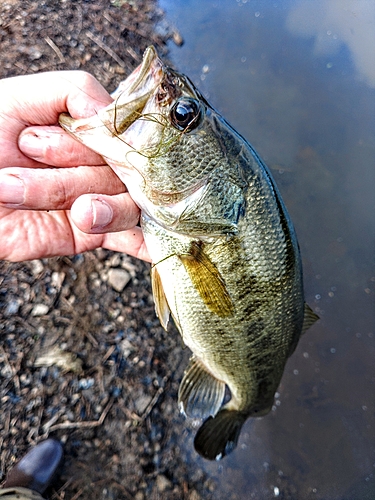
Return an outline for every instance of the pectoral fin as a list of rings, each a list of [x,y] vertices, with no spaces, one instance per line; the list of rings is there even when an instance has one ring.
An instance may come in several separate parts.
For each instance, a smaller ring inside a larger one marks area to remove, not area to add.
[[[319,318],[319,316],[315,313],[313,311],[307,303],[305,303],[304,306],[304,319],[301,334],[304,334]]]
[[[151,278],[152,288],[155,305],[155,310],[158,317],[163,328],[167,330],[170,314],[170,309],[164,291],[159,273],[155,265],[151,269]]]
[[[219,410],[222,404],[225,392],[225,383],[215,378],[207,369],[201,361],[193,356],[184,374],[179,390],[178,398],[180,410],[185,414],[194,418],[205,418],[209,416],[214,416]]]
[[[191,246],[190,253],[179,255],[180,259],[188,273],[195,287],[198,291],[203,301],[209,310],[221,317],[225,317],[234,313],[234,306],[223,279],[215,265],[211,261],[208,256],[204,253],[203,246],[197,242],[193,242]]]

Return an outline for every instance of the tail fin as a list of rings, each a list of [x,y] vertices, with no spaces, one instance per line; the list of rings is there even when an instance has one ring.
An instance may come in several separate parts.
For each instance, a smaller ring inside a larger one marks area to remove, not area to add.
[[[237,444],[242,426],[248,416],[240,412],[231,410],[222,410],[214,417],[210,417],[202,424],[197,433],[194,442],[195,450],[203,457],[210,460],[219,460],[233,451]]]

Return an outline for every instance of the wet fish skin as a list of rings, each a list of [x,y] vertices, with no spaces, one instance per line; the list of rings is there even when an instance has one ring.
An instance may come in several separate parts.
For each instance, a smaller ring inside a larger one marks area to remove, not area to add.
[[[223,457],[235,448],[243,424],[249,416],[262,416],[270,410],[287,360],[295,349],[302,331],[317,319],[313,312],[304,304],[301,263],[295,232],[280,195],[268,170],[253,148],[211,107],[188,78],[164,66],[151,47],[146,53],[143,64],[126,80],[114,103],[90,119],[76,121],[66,116],[60,118],[61,125],[78,139],[102,155],[126,184],[132,197],[141,209],[141,222],[147,247],[153,262],[151,273],[157,315],[166,329],[171,314],[185,343],[194,352],[180,385],[179,404],[181,411],[191,416],[206,419],[195,437],[195,448],[204,458],[215,459]],[[223,406],[226,385],[230,389],[231,399]]]

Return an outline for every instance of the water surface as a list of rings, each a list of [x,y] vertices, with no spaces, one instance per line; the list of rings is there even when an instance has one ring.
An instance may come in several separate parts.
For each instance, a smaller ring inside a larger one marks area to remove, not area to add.
[[[190,457],[219,482],[219,491],[228,499],[271,498],[353,500],[375,498],[374,409],[375,380],[374,365],[374,332],[375,140],[375,4],[372,0],[260,1],[241,1],[161,0],[161,5],[186,42],[181,48],[171,45],[171,58],[176,67],[188,74],[210,101],[242,135],[247,138],[269,165],[280,189],[297,230],[304,264],[306,300],[322,318],[301,340],[296,351],[288,363],[271,414],[261,419],[249,419],[244,427],[236,451],[219,463],[206,462],[195,454]]]

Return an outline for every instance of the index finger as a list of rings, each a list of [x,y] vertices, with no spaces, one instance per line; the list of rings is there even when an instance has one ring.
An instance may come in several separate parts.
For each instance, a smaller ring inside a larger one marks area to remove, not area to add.
[[[9,78],[0,81],[1,94],[8,97],[1,112],[5,114],[11,110],[10,117],[20,122],[24,126],[37,125],[50,125],[57,124],[59,114],[66,111],[75,118],[81,118],[91,116],[100,109],[108,105],[113,100],[109,94],[93,76],[83,71],[63,71],[59,72],[48,72]]]
[[[59,115],[63,112],[67,112],[72,116],[79,118],[91,116],[111,102],[112,98],[94,77],[86,72],[78,71],[64,71],[60,72],[50,72],[11,78],[0,80],[0,95],[7,98],[2,99],[0,114],[0,141],[3,145],[0,163],[0,167],[15,165],[22,167],[34,167],[38,165],[34,161],[20,151],[18,144],[18,137],[25,128],[35,125],[57,125]]]
[[[102,157],[79,142],[69,135],[60,126],[32,126],[27,128],[20,134],[18,142],[18,147],[24,154],[46,166],[66,167],[70,167],[82,165],[104,165],[105,163]]]

